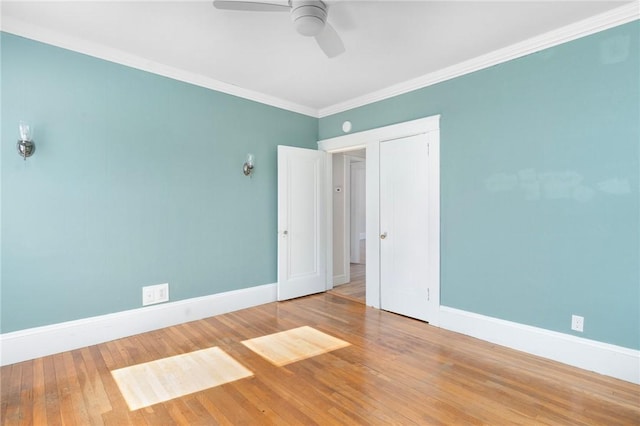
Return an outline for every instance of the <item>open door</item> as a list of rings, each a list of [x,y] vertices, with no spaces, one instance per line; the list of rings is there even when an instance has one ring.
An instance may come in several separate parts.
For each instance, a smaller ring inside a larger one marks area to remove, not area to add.
[[[278,146],[278,272],[277,295],[278,300],[285,300],[326,291],[326,277],[327,229],[325,180],[327,153],[322,151],[284,146]]]

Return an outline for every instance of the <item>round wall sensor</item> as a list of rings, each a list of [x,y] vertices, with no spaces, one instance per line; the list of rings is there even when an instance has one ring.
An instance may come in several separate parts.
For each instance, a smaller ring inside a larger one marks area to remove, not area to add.
[[[352,123],[349,121],[345,121],[342,126],[342,130],[346,133],[350,132],[352,128]]]

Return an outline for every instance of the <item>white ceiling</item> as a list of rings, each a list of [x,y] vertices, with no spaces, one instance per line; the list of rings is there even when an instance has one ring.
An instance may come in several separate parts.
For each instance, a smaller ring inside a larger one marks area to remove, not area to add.
[[[313,39],[295,33],[287,13],[245,12],[216,10],[210,1],[113,1],[37,2],[4,0],[2,4],[2,30],[172,76],[242,95],[311,115],[320,116],[363,97],[430,74],[617,8],[637,5],[638,1],[517,1],[329,1],[329,20],[344,40],[346,53],[332,59],[326,58]]]

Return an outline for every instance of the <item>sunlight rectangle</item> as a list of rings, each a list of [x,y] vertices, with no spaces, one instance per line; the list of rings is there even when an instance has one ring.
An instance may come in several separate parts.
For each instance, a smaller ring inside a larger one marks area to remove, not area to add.
[[[129,407],[132,411],[236,380],[252,376],[252,372],[247,369],[218,347],[214,347],[115,370],[111,372],[119,388]]]
[[[282,366],[342,348],[350,345],[350,343],[326,334],[308,326],[304,326],[290,330],[243,341],[244,345],[276,366]]]

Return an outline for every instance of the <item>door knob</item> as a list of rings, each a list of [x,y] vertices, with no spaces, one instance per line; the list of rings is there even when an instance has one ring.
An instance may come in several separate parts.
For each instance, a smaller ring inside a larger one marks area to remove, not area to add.
[[[385,232],[381,234],[380,237],[381,239],[385,239],[387,237],[387,233]]]

